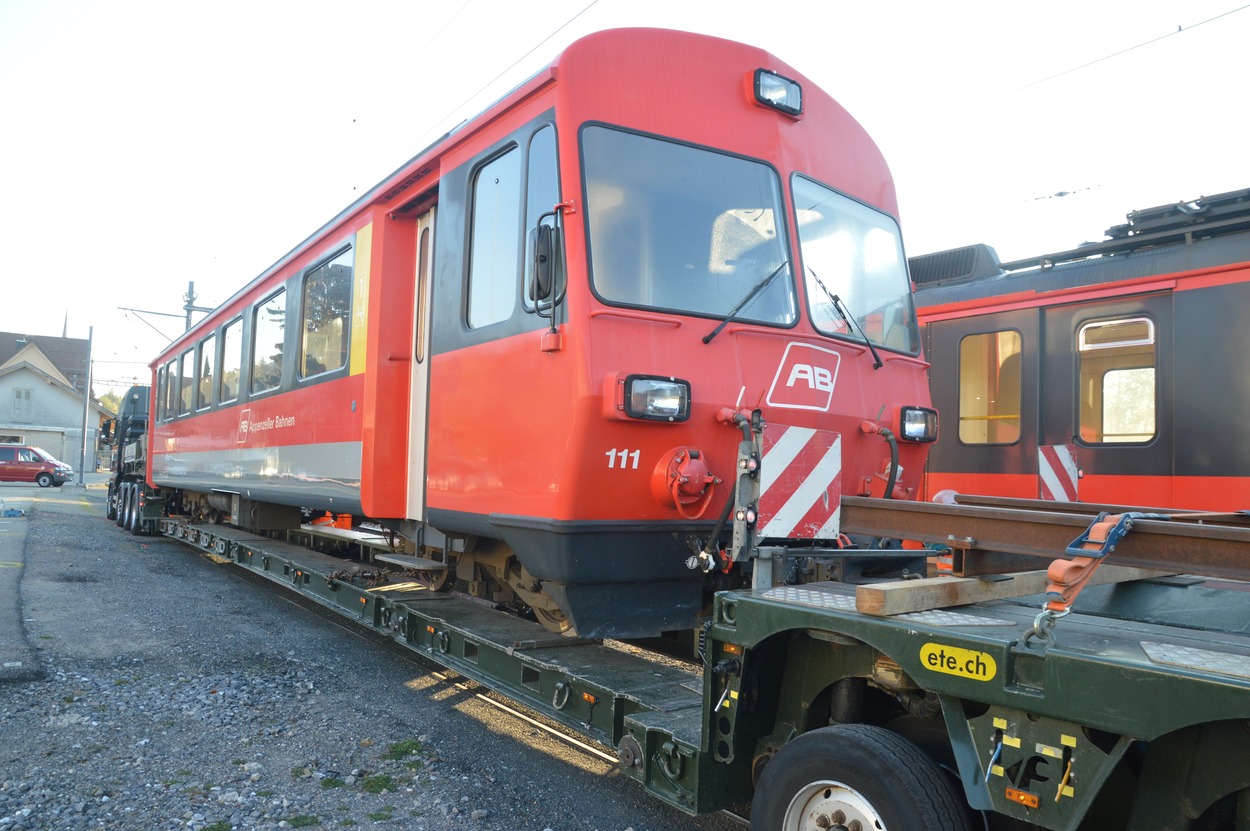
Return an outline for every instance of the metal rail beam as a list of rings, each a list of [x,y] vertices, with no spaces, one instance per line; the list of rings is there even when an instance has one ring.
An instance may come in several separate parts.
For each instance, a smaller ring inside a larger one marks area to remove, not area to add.
[[[1090,525],[1094,514],[981,505],[923,503],[859,497],[843,497],[841,523],[843,532],[951,545],[957,576],[1001,573],[1040,565],[1035,559],[1067,559],[1066,548]],[[1139,520],[1106,561],[1122,565],[1239,580],[1250,580],[1250,526],[1213,523],[1183,514],[1172,520]]]

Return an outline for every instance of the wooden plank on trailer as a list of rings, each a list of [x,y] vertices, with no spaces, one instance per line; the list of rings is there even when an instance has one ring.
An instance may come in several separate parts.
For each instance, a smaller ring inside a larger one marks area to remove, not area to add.
[[[856,610],[874,616],[886,616],[1044,593],[1050,583],[1045,569],[1009,574],[1009,579],[989,580],[973,577],[953,577],[945,576],[862,585],[856,587]],[[1103,565],[1094,572],[1087,585],[1097,585],[1163,577],[1174,573],[1126,566]]]

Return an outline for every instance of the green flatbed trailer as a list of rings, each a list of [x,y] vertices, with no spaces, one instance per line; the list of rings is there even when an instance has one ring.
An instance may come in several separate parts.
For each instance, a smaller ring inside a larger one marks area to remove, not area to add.
[[[281,583],[469,678],[481,682],[617,753],[621,770],[653,795],[686,812],[751,811],[753,829],[940,829],[1003,828],[1250,831],[1250,594],[1231,584],[1215,587],[1200,579],[1164,578],[1085,589],[1071,614],[1058,621],[1038,618],[1044,599],[1036,596],[883,616],[858,611],[854,584],[827,582],[720,593],[701,636],[702,671],[689,671],[595,641],[560,637],[540,625],[383,573],[366,539],[355,562],[237,529],[169,516],[158,521],[161,532]],[[298,535],[307,539],[323,532],[305,527]]]

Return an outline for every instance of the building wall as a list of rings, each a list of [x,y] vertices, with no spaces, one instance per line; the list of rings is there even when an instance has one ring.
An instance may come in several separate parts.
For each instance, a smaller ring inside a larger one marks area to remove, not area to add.
[[[24,443],[38,445],[59,459],[78,468],[83,418],[83,402],[81,397],[29,370],[20,369],[0,377],[0,436],[19,436]],[[96,431],[93,424],[87,437],[94,443]]]

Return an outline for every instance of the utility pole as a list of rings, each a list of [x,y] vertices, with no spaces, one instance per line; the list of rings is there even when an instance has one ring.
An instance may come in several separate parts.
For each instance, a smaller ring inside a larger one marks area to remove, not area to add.
[[[211,307],[200,307],[193,304],[197,297],[194,291],[194,281],[189,281],[186,295],[184,295],[185,325],[186,330],[190,329],[192,325],[192,312],[209,312],[213,310]]]
[[[93,325],[89,330],[87,356],[83,395],[84,400],[82,430],[82,441],[80,459],[80,464],[78,468],[78,485],[85,488],[85,470],[87,454],[89,414],[90,410],[92,375],[92,355]]]

